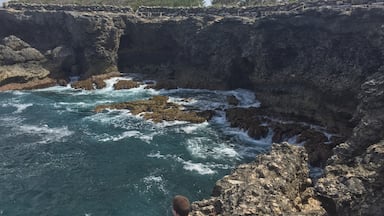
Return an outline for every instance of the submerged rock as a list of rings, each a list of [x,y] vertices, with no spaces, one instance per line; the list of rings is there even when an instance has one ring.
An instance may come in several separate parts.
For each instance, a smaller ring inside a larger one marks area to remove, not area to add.
[[[95,108],[94,112],[100,112],[106,109],[128,109],[132,114],[137,115],[142,115],[145,119],[154,121],[156,123],[164,121],[187,121],[193,123],[201,123],[205,121],[209,118],[204,113],[199,115],[199,112],[190,111],[182,110],[182,107],[179,105],[174,103],[168,102],[168,96],[155,96],[148,100],[142,100],[112,104],[104,105],[100,105]]]
[[[242,164],[229,175],[224,177],[216,183],[212,195],[209,199],[192,203],[192,216],[205,215],[227,216],[244,215],[326,215],[325,209],[321,206],[321,202],[316,199],[314,191],[309,175],[307,155],[302,147],[295,146],[285,143],[281,144],[274,144],[270,153],[263,155],[259,155],[254,162],[247,164]]]

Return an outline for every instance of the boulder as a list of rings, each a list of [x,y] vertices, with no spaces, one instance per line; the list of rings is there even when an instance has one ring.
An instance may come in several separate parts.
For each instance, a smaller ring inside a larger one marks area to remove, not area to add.
[[[11,36],[6,37],[2,40],[2,44],[3,44],[11,49],[15,51],[19,51],[23,49],[24,49],[32,47],[30,45],[19,38],[13,35],[9,35]]]
[[[2,40],[2,44],[0,44],[0,65],[11,65],[19,63],[25,63],[33,61],[40,62],[44,61],[45,59],[44,55],[40,53],[37,49],[33,48],[28,44],[15,36],[10,35],[12,36],[7,37]]]

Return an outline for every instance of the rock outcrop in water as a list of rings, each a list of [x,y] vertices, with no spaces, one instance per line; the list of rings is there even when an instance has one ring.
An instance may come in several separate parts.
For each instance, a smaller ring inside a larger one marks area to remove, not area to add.
[[[246,131],[250,137],[257,139],[265,138],[268,136],[272,136],[272,142],[277,143],[288,141],[302,144],[305,148],[309,156],[309,164],[316,167],[324,167],[329,157],[332,156],[332,149],[338,144],[345,140],[345,138],[335,134],[331,131],[308,124],[302,122],[302,119],[271,112],[270,110],[262,108],[240,108],[231,108],[226,110],[226,116],[232,127],[240,128]],[[272,115],[275,118],[271,118]]]
[[[206,116],[205,112],[198,112],[183,110],[183,107],[177,104],[168,101],[168,96],[154,96],[148,100],[144,100],[125,102],[113,104],[104,105],[100,105],[95,108],[95,112],[100,112],[106,109],[118,109],[116,110],[126,109],[130,111],[134,115],[141,115],[144,119],[151,120],[157,123],[164,121],[185,121],[193,123],[201,123],[210,119]]]
[[[0,10],[0,40],[14,34],[28,50],[21,51],[3,43],[0,53],[12,53],[6,63],[2,54],[1,69],[8,78],[3,79],[1,85],[16,82],[20,84],[30,79],[26,74],[36,73],[35,66],[42,67],[49,73],[49,77],[66,79],[70,76],[90,77],[94,75],[117,71],[142,74],[146,78],[157,81],[158,87],[171,88],[181,87],[192,88],[225,89],[245,88],[255,91],[265,111],[278,116],[288,116],[298,120],[322,125],[345,139],[334,142],[333,155],[327,162],[325,176],[316,183],[315,192],[328,214],[343,215],[382,215],[384,211],[382,185],[383,171],[382,150],[384,134],[384,89],[383,66],[384,52],[383,7],[369,4],[340,7],[321,7],[255,17],[204,15],[168,17],[164,16],[148,17],[137,14],[106,11],[100,13],[56,10]],[[33,55],[35,59],[24,58],[25,63],[15,60],[27,53]],[[256,136],[265,134],[265,129],[260,128],[250,132]],[[19,69],[23,70],[23,75],[12,79]],[[325,148],[321,145],[314,145],[318,148]],[[266,199],[273,199],[270,194]]]

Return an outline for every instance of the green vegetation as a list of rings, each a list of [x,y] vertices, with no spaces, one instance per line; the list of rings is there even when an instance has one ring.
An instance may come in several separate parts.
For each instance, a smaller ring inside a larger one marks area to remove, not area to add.
[[[136,8],[140,6],[160,6],[179,7],[186,6],[184,7],[199,6],[204,6],[204,0],[20,0],[17,2],[26,3],[31,3],[54,4],[66,4],[89,5],[110,5],[127,6],[131,6],[132,8]]]
[[[217,6],[252,6],[269,5],[273,5],[285,3],[290,3],[298,1],[299,0],[212,0],[212,5]]]

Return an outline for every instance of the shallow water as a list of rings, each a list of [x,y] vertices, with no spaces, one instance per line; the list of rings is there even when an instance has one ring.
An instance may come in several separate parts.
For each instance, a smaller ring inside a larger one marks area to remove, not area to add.
[[[168,122],[156,124],[132,115],[127,111],[112,110],[99,113],[91,111],[99,104],[144,99],[159,94],[171,96],[169,100],[198,109],[221,109],[226,107],[226,95],[235,95],[242,100],[241,106],[259,106],[253,94],[245,90],[227,91],[192,90],[184,89],[155,91],[141,87],[128,90],[113,91],[112,86],[116,79],[111,79],[105,89],[90,91],[81,91],[65,87],[55,87],[32,91],[14,91],[0,93],[0,215],[167,215],[171,215],[170,204],[172,197],[176,194],[187,195],[192,201],[209,197],[215,182],[228,173],[238,164],[252,160],[256,154],[267,150],[272,142],[270,137],[260,140],[253,140],[246,136],[245,132],[229,127],[223,112],[218,111],[218,115],[211,121],[200,124],[192,124],[184,122]]]

